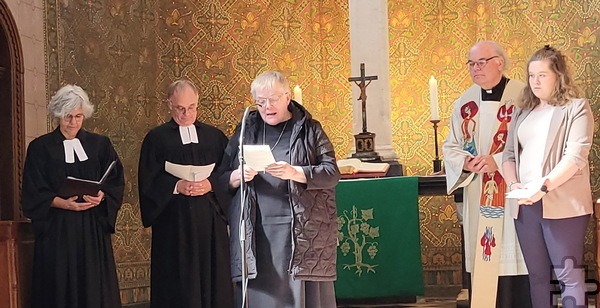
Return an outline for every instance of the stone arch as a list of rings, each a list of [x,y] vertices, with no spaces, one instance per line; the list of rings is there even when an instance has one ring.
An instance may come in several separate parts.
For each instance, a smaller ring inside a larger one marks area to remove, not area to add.
[[[0,220],[24,220],[20,210],[20,191],[25,149],[24,132],[24,70],[22,46],[19,38],[17,26],[8,6],[4,0],[0,0]]]

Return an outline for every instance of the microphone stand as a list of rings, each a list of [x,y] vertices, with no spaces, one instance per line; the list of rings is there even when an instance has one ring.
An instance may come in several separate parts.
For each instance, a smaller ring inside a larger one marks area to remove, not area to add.
[[[246,186],[244,174],[244,155],[243,144],[245,132],[246,119],[252,106],[249,106],[245,108],[242,119],[239,140],[239,156],[238,154],[239,165],[241,169],[240,180],[240,235],[241,257],[241,269],[242,275],[241,279],[242,297],[242,308],[247,308],[248,306],[247,296],[248,276],[248,270],[247,253],[246,249],[247,245],[246,240],[246,219],[247,213],[245,205],[247,191],[245,186]]]

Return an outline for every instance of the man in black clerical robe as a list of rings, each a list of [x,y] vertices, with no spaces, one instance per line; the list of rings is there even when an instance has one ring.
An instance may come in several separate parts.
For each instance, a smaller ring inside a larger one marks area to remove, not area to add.
[[[152,226],[151,281],[151,307],[203,308],[212,307],[233,307],[233,292],[230,277],[228,237],[225,210],[217,200],[218,189],[215,184],[217,175],[215,170],[207,179],[200,181],[190,181],[178,178],[165,171],[165,162],[183,165],[205,166],[214,163],[216,171],[228,141],[227,137],[217,128],[204,124],[196,120],[198,101],[198,89],[188,80],[179,80],[170,85],[168,91],[168,104],[173,118],[168,122],[150,130],[143,141],[139,166],[139,188],[142,219],[145,227]]]

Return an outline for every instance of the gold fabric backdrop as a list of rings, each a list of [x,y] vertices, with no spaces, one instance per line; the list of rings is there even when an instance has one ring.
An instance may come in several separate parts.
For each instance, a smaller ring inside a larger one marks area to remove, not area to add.
[[[77,83],[87,90],[98,111],[95,117],[86,121],[85,128],[110,136],[125,166],[127,184],[125,201],[119,215],[114,244],[123,303],[137,303],[149,300],[149,263],[151,230],[142,228],[137,195],[137,167],[141,142],[148,130],[169,118],[164,102],[164,89],[174,79],[187,77],[201,88],[199,119],[220,128],[230,135],[238,122],[244,107],[251,103],[248,84],[260,72],[273,69],[280,70],[288,76],[292,86],[298,84],[303,88],[303,103],[322,123],[335,145],[339,158],[348,156],[353,145],[351,84],[347,82],[350,72],[348,2],[344,0],[215,0],[211,1],[103,0],[46,0],[46,52],[48,71],[47,89],[51,94],[63,83]],[[409,0],[389,2],[390,57],[392,84],[392,124],[394,149],[410,175],[431,173],[433,154],[433,139],[429,113],[427,80],[433,75],[440,83],[440,144],[445,137],[453,100],[471,84],[464,64],[469,46],[479,39],[495,39],[505,46],[513,62],[508,77],[524,79],[524,64],[532,52],[546,43],[567,51],[578,82],[597,111],[600,94],[600,73],[598,37],[600,6],[596,0],[574,1],[516,1]],[[460,285],[460,238],[456,215],[451,198],[427,197],[420,200],[422,251],[426,286]],[[600,190],[597,168],[599,161],[597,137],[592,151],[593,185],[596,198]],[[592,238],[590,233],[586,255],[589,264],[594,264]]]

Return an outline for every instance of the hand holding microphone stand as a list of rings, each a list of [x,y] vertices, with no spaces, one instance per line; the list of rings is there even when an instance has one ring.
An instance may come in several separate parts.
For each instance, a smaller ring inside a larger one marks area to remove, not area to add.
[[[238,159],[241,173],[240,174],[240,220],[239,225],[241,253],[241,275],[242,303],[242,308],[247,308],[248,306],[247,296],[248,278],[248,265],[247,254],[246,231],[246,218],[248,214],[245,205],[247,198],[247,192],[245,178],[244,148],[243,148],[245,133],[246,119],[252,106],[249,106],[245,108],[242,119],[239,140],[239,152]]]

